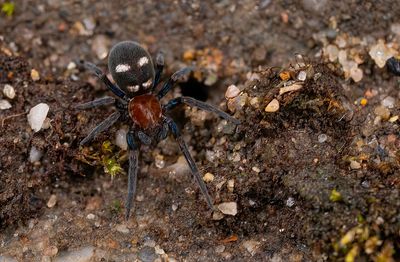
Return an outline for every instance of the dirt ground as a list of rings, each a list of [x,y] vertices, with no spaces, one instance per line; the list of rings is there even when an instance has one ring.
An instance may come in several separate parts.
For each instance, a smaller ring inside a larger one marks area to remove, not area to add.
[[[400,48],[400,5],[395,1],[271,1],[265,0],[223,1],[58,1],[22,1],[14,1],[14,12],[8,16],[4,11],[0,14],[0,90],[7,84],[14,88],[16,95],[11,99],[1,91],[0,100],[7,100],[12,108],[0,110],[0,261],[326,261],[400,261],[400,101],[400,79],[379,64],[370,51],[383,40],[386,49],[398,56]],[[80,59],[92,62],[107,70],[107,53],[113,45],[124,40],[134,40],[146,47],[153,56],[159,51],[164,52],[166,64],[163,80],[180,68],[191,65],[197,66],[187,81],[180,83],[162,102],[183,94],[214,104],[242,121],[238,127],[211,114],[183,106],[172,112],[202,173],[208,173],[207,185],[217,210],[210,211],[189,171],[173,138],[169,137],[155,147],[141,146],[139,179],[135,210],[128,221],[124,221],[124,202],[127,192],[127,153],[115,144],[115,134],[122,127],[118,124],[99,136],[89,146],[79,147],[79,143],[93,127],[114,110],[111,106],[83,111],[74,109],[74,105],[110,94],[101,82],[77,65]],[[28,111],[40,102],[50,106],[46,127],[34,133],[27,120]],[[220,203],[235,203],[238,212],[217,211]],[[42,153],[39,160],[29,161],[33,147]],[[113,168],[118,171],[114,178],[109,175]],[[32,68],[39,73],[40,79],[35,79]],[[227,89],[238,91],[233,96]],[[355,61],[349,70],[349,61]]]

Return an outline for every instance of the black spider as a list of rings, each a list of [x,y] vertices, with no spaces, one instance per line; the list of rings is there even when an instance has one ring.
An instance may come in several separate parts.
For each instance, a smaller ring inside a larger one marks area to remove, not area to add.
[[[114,85],[102,71],[92,63],[84,62],[84,67],[90,70],[105,83],[105,85],[119,98],[105,97],[93,101],[78,105],[76,109],[86,109],[104,105],[114,104],[117,110],[97,126],[81,141],[80,146],[90,142],[98,134],[107,129],[119,120],[130,123],[130,129],[127,135],[127,141],[129,153],[128,192],[126,203],[126,219],[129,218],[133,200],[136,191],[138,164],[138,142],[149,145],[153,142],[157,142],[166,138],[169,131],[171,131],[187,161],[192,173],[198,184],[210,208],[213,209],[212,200],[208,193],[207,188],[200,175],[197,167],[174,121],[164,114],[173,108],[182,103],[215,113],[221,117],[238,125],[239,121],[226,113],[210,105],[190,97],[180,97],[170,100],[166,105],[161,105],[160,99],[168,93],[177,81],[181,79],[190,72],[191,68],[184,68],[174,73],[163,85],[159,92],[154,92],[160,80],[164,65],[164,60],[161,54],[157,55],[155,68],[149,53],[136,42],[126,41],[117,44],[111,49],[108,60],[108,67],[117,85]]]
[[[397,76],[400,76],[400,57],[390,57],[386,62],[387,67],[391,73],[392,73]]]

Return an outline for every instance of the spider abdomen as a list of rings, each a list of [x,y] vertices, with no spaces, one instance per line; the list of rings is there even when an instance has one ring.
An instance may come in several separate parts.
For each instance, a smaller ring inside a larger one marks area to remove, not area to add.
[[[128,106],[129,114],[134,123],[141,129],[147,129],[152,128],[158,125],[160,121],[162,114],[161,106],[158,99],[154,95],[148,94],[137,96],[131,99]]]

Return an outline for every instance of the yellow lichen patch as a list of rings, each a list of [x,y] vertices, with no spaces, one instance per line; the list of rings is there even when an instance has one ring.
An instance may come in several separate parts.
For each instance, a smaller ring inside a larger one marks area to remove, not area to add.
[[[360,105],[362,106],[366,106],[368,102],[368,100],[364,98],[363,97],[360,101]]]
[[[110,158],[106,156],[105,155],[102,159],[102,161],[105,173],[110,174],[112,179],[118,174],[123,174],[125,173],[123,169],[116,159],[113,157]]]
[[[356,244],[355,246],[353,246],[351,250],[346,254],[345,258],[345,262],[354,262],[356,257],[358,256],[359,252],[359,248]]]

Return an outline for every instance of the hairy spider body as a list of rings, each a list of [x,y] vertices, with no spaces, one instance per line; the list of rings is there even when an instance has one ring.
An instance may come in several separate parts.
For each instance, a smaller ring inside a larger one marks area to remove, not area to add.
[[[138,96],[134,97],[129,101],[128,108],[129,114],[133,122],[140,128],[144,130],[158,126],[160,123],[162,112],[161,105],[158,99],[154,95],[150,94],[145,94]]]
[[[166,138],[169,132],[174,136],[208,205],[213,210],[213,205],[206,186],[190,153],[175,123],[166,113],[182,103],[215,113],[226,120],[239,124],[239,121],[221,110],[208,104],[190,97],[178,97],[163,105],[159,102],[171,89],[177,81],[181,79],[190,72],[191,68],[185,68],[176,72],[164,83],[159,91],[155,91],[160,79],[164,65],[164,60],[161,54],[157,54],[155,67],[149,53],[136,42],[125,41],[117,44],[111,49],[108,60],[108,67],[117,85],[114,85],[98,67],[88,62],[83,62],[84,67],[92,72],[101,79],[104,83],[118,98],[104,97],[76,106],[77,109],[86,109],[104,105],[114,104],[117,110],[92,130],[79,144],[83,145],[94,139],[97,134],[106,130],[118,121],[123,121],[130,125],[130,129],[126,136],[129,153],[128,192],[126,203],[126,219],[128,219],[136,190],[138,166],[139,143],[150,145]]]

